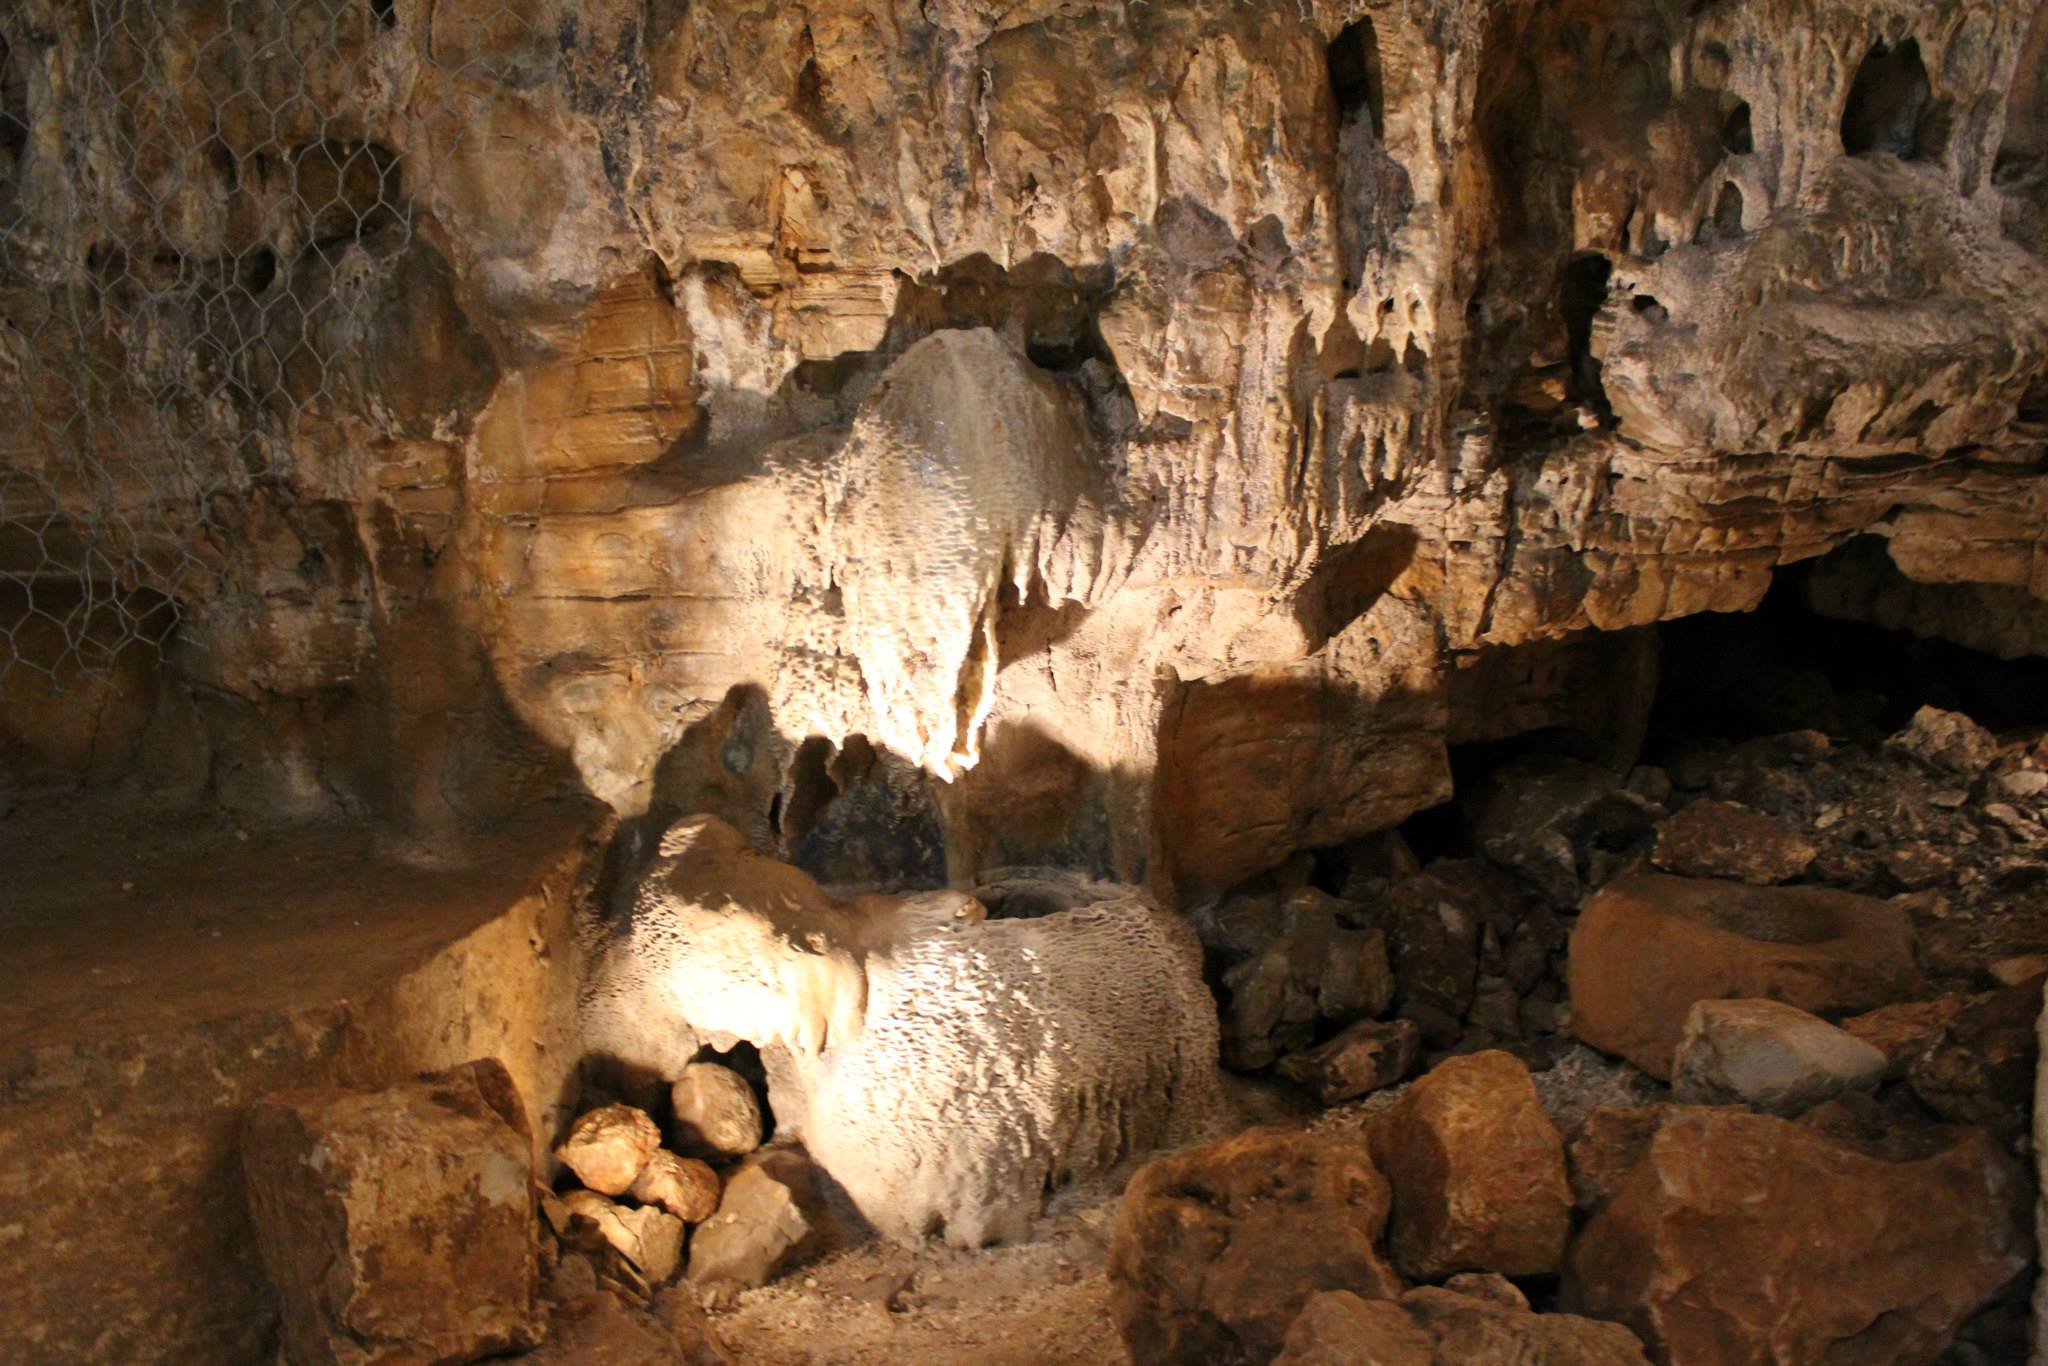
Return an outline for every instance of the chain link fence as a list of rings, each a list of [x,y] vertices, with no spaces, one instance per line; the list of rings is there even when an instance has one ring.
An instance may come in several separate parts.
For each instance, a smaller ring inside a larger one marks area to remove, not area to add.
[[[29,0],[0,10],[0,678],[25,667],[61,680],[104,673],[128,650],[161,647],[187,603],[214,595],[231,572],[239,505],[286,481],[317,446],[337,439],[332,416],[368,401],[350,381],[351,359],[432,201],[433,169],[458,152],[464,122],[504,76],[504,51],[546,52],[550,34],[523,0],[471,6],[398,0]]]

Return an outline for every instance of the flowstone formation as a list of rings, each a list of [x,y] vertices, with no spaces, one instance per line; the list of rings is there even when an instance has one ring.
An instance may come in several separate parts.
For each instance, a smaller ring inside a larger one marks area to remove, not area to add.
[[[800,870],[756,854],[736,830],[711,816],[681,821],[664,835],[625,924],[605,932],[586,991],[586,1046],[617,1063],[660,1076],[680,1076],[701,1046],[755,1045],[767,1063],[770,1103],[784,1136],[795,1136],[880,1233],[913,1244],[936,1232],[964,1248],[1027,1235],[1048,1191],[1105,1172],[1124,1157],[1192,1138],[1217,1116],[1216,1009],[1201,976],[1201,949],[1191,927],[1134,889],[1067,881],[1064,907],[1033,916],[988,919],[980,901],[956,892],[832,899]]]

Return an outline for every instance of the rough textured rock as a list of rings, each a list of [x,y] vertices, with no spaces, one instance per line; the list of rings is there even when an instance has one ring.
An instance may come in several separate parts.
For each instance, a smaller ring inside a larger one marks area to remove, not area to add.
[[[1814,888],[1756,888],[1736,883],[1645,874],[1612,883],[1587,903],[1571,937],[1569,970],[1574,1032],[1587,1043],[1625,1058],[1655,1076],[1668,1079],[1689,1011],[1697,1001],[1734,997],[1778,1000],[1818,1014],[1862,1012],[1912,995],[1918,983],[1912,922],[1900,908],[1870,898]]]
[[[585,1186],[604,1195],[626,1195],[660,1145],[660,1130],[645,1112],[629,1105],[611,1104],[581,1115],[555,1150],[555,1157],[570,1169]]]
[[[1414,1068],[1421,1051],[1421,1032],[1411,1020],[1360,1021],[1315,1048],[1281,1058],[1275,1070],[1282,1076],[1311,1091],[1325,1105],[1335,1104],[1402,1081]]]
[[[685,1295],[671,1292],[657,1298],[652,1312],[642,1312],[609,1293],[593,1294],[565,1307],[550,1319],[548,1339],[538,1350],[519,1359],[531,1366],[733,1366],[733,1358],[726,1352],[705,1317]]]
[[[755,854],[732,827],[710,817],[681,821],[664,836],[629,921],[598,948],[586,1015],[592,1046],[659,1075],[675,1075],[701,1041],[723,1048],[746,1039],[770,1056],[771,1105],[872,1223],[889,1236],[914,1243],[942,1226],[949,1241],[968,1246],[1024,1234],[1051,1184],[1105,1169],[1125,1155],[1192,1135],[1209,1116],[1217,1095],[1215,1015],[1192,930],[1129,888],[1102,887],[1078,908],[1035,917],[984,919],[958,914],[970,899],[954,893],[833,900],[800,870]],[[978,1095],[976,1122],[963,1128],[956,1108],[962,1092]]]
[[[1648,1366],[1641,1344],[1624,1326],[1568,1315],[1531,1313],[1525,1301],[1517,1304],[1446,1288],[1425,1287],[1408,1292],[1398,1301],[1367,1300],[1345,1291],[1322,1292],[1311,1299],[1298,1317],[1274,1366],[1516,1366],[1531,1362],[1549,1366]]]
[[[653,1154],[632,1183],[628,1193],[632,1199],[644,1205],[656,1205],[686,1223],[698,1223],[709,1217],[719,1204],[720,1184],[717,1174],[702,1161],[678,1156],[665,1150],[659,1150]]]
[[[602,1243],[632,1264],[648,1286],[659,1286],[672,1279],[680,1268],[686,1232],[682,1219],[662,1209],[649,1207],[635,1208],[620,1205],[593,1191],[577,1190],[562,1196],[562,1203],[572,1222],[569,1242],[578,1243],[575,1221],[587,1222]]]
[[[1111,1313],[1136,1366],[1188,1366],[1242,1356],[1254,1361],[1272,1360],[1304,1305],[1317,1291],[1346,1290],[1381,1300],[1399,1294],[1402,1284],[1376,1250],[1390,1211],[1389,1188],[1361,1146],[1353,1139],[1269,1130],[1255,1130],[1148,1163],[1133,1177],[1118,1211],[1108,1262]]]
[[[1678,1101],[1702,1105],[1745,1104],[1783,1116],[1796,1114],[1845,1091],[1872,1091],[1883,1078],[1889,1062],[1883,1050],[1804,1011],[1770,1000],[1717,1000],[1694,1003],[1674,1059],[1672,1082]]]
[[[742,1156],[758,1147],[763,1139],[763,1124],[759,1103],[749,1083],[734,1070],[714,1063],[691,1063],[674,1083],[670,1090],[678,1148],[693,1155],[714,1160]]]
[[[522,1103],[504,1066],[487,1060],[374,1093],[323,1089],[280,1093],[251,1108],[241,1152],[259,1247],[282,1306],[286,1349],[296,1363],[348,1366],[416,1361],[467,1362],[531,1344],[538,1339],[536,1238],[531,1153]]]
[[[1672,1366],[1731,1366],[1735,1363],[1931,1362],[1962,1323],[2028,1263],[2018,1171],[1987,1137],[1973,1130],[1887,1135],[1888,1149],[1861,1150],[1812,1127],[1733,1109],[1710,1107],[1665,1115],[1633,1164],[1572,1245],[1563,1286],[1566,1308],[1626,1323]]]
[[[1272,1064],[1281,1053],[1301,1048],[1312,1039],[1319,1022],[1351,1020],[1384,1012],[1394,998],[1394,980],[1383,933],[1377,929],[1353,930],[1341,928],[1327,910],[1312,924],[1295,923],[1255,955],[1226,971],[1222,982],[1228,997],[1221,1016],[1224,1058],[1229,1066],[1254,1071]]]
[[[1756,885],[1767,885],[1787,881],[1801,874],[1818,854],[1811,842],[1760,813],[1736,803],[1705,799],[1690,803],[1658,827],[1653,859],[1658,868],[1681,876],[1732,879]]]
[[[1449,1059],[1410,1086],[1370,1130],[1372,1155],[1394,1190],[1390,1247],[1396,1264],[1410,1279],[1433,1280],[1460,1271],[1490,1271],[1511,1275],[1541,1275],[1557,1270],[1563,1254],[1572,1203],[1562,1139],[1542,1109],[1526,1065],[1505,1052],[1487,1051]]]
[[[691,1283],[708,1287],[753,1287],[763,1285],[775,1275],[811,1230],[792,1190],[757,1164],[744,1165],[726,1184],[718,1209],[692,1236],[687,1274]]]

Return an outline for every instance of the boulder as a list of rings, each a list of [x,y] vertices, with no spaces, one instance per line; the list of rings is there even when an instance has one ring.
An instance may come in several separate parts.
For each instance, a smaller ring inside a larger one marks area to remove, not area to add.
[[[1526,1065],[1506,1052],[1488,1051],[1451,1058],[1410,1086],[1370,1130],[1373,1159],[1392,1187],[1392,1256],[1403,1274],[1415,1279],[1436,1279],[1459,1271],[1491,1271],[1509,1275],[1538,1275],[1556,1271],[1564,1251],[1572,1203],[1562,1138],[1543,1111]]]
[[[688,1280],[703,1287],[750,1288],[768,1283],[812,1230],[791,1188],[757,1164],[747,1164],[729,1179],[716,1212],[695,1230],[690,1243]]]
[[[1136,1366],[1195,1366],[1244,1356],[1259,1362],[1272,1360],[1306,1301],[1319,1290],[1348,1290],[1370,1299],[1397,1296],[1402,1284],[1376,1249],[1389,1215],[1390,1190],[1361,1144],[1338,1136],[1258,1129],[1150,1162],[1133,1177],[1119,1208],[1106,1262],[1111,1313]]]
[[[2032,1247],[2019,1208],[2025,1183],[2016,1166],[1980,1131],[1939,1131],[1916,1135],[1880,1129],[1881,1143],[1859,1147],[1831,1105],[1826,1124],[1790,1121],[1731,1108],[1684,1108],[1662,1117],[1638,1158],[1575,1240],[1565,1269],[1565,1308],[1626,1323],[1670,1366],[1813,1366],[1819,1364],[1931,1362],[1957,1329],[2029,1263]]]
[[[660,1130],[644,1111],[628,1105],[610,1104],[588,1112],[576,1120],[563,1142],[555,1150],[555,1156],[589,1189],[612,1197],[626,1194],[660,1144]]]
[[[1690,1011],[1674,1063],[1673,1086],[1679,1101],[1709,1105],[1742,1103],[1777,1114],[1793,1115],[1846,1091],[1872,1091],[1883,1078],[1889,1062],[1882,1050],[1808,1012],[1779,1002],[1764,1000],[1697,1001]]]
[[[1351,1025],[1320,1046],[1282,1058],[1275,1070],[1282,1076],[1312,1092],[1325,1106],[1342,1102],[1398,1082],[1413,1070],[1421,1049],[1421,1032],[1413,1022],[1405,1019],[1385,1022],[1367,1020]]]
[[[700,1062],[689,1064],[671,1088],[676,1147],[680,1152],[714,1161],[742,1156],[755,1150],[763,1140],[763,1116],[753,1088],[737,1071],[716,1063]]]
[[[1342,1290],[1313,1296],[1290,1329],[1284,1348],[1273,1366],[1543,1366],[1649,1366],[1640,1341],[1624,1326],[1565,1314],[1535,1314],[1526,1303],[1426,1286],[1408,1292],[1397,1301],[1368,1300]]]
[[[2008,1141],[2027,1131],[2039,1051],[2036,1026],[2042,1010],[2043,984],[2036,980],[1970,998],[1942,1022],[1909,1056],[1903,1073],[1915,1096],[1946,1121],[1982,1125]]]
[[[1704,797],[1689,804],[1659,825],[1651,860],[1658,868],[1681,876],[1731,879],[1754,885],[1769,885],[1795,878],[1812,864],[1818,852],[1814,843],[1762,813],[1740,804]]]
[[[1871,898],[1813,887],[1760,888],[1734,882],[1645,874],[1618,879],[1586,902],[1570,941],[1568,973],[1573,1029],[1582,1040],[1667,1081],[1693,1003],[1724,998],[1766,998],[1821,1014],[1865,1011],[1913,995],[1920,985],[1911,920],[1902,908]]]
[[[1586,888],[1592,849],[1615,851],[1633,846],[1647,837],[1662,809],[1622,786],[1622,776],[1605,768],[1572,760],[1533,757],[1504,764],[1481,784],[1472,806],[1473,835],[1485,858],[1522,878],[1555,907],[1569,907],[1579,902]]]
[[[286,1354],[296,1366],[365,1366],[419,1362],[460,1363],[530,1345],[536,1341],[537,1238],[528,1129],[515,1085],[501,1063],[488,1059],[375,1092],[320,1088],[273,1094],[253,1106],[243,1133],[242,1159],[258,1249],[277,1295]]]
[[[719,1205],[720,1185],[717,1174],[703,1161],[680,1157],[664,1149],[652,1155],[629,1190],[630,1198],[644,1205],[656,1205],[686,1223],[697,1223],[709,1218]]]

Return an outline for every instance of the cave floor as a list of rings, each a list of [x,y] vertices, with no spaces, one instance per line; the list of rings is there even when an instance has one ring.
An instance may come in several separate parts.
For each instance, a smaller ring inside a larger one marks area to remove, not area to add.
[[[537,811],[490,835],[430,848],[370,824],[260,825],[205,810],[167,811],[131,797],[96,796],[0,807],[0,935],[0,1057],[55,1045],[93,1045],[310,1003],[345,1000],[390,979],[499,914],[538,884],[545,864],[561,854],[561,812]]]

